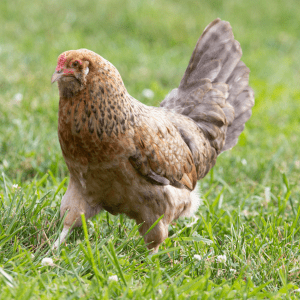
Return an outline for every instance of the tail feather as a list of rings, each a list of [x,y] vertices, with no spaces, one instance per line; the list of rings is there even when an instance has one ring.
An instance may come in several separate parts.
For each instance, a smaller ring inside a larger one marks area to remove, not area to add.
[[[239,43],[234,38],[230,24],[227,22],[217,19],[208,25],[199,39],[194,50],[187,68],[178,88],[172,91],[161,104],[162,107],[174,110],[193,119],[206,136],[212,146],[218,154],[233,147],[237,142],[238,137],[243,130],[246,122],[251,117],[251,109],[254,104],[254,99],[253,90],[248,86],[249,76],[249,70],[241,60],[242,51]]]
[[[233,121],[231,125],[228,127],[226,136],[225,143],[222,149],[222,152],[230,149],[237,144],[238,138],[242,131],[244,130],[245,124],[249,119],[251,117],[252,113],[251,109],[254,104],[254,93],[251,87],[248,86],[237,96],[234,107],[236,116]]]
[[[242,55],[241,47],[238,42],[234,40],[234,37],[229,23],[218,19],[217,19],[208,25],[199,39],[194,50],[187,68],[179,86],[179,89],[185,90],[190,87],[191,84],[195,82],[199,82],[199,79],[206,78],[210,79],[213,82],[225,82],[240,59]]]
[[[185,91],[190,90],[199,84],[199,79],[204,78],[210,79],[211,81],[216,78],[220,71],[222,66],[219,60],[211,60],[199,68],[193,71],[184,78],[182,80],[180,84],[179,88]]]

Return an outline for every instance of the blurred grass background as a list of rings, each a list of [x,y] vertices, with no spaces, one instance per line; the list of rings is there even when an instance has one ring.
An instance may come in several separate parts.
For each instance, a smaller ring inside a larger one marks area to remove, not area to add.
[[[250,85],[254,89],[256,102],[252,116],[236,147],[220,156],[215,168],[200,184],[206,201],[213,201],[225,186],[223,205],[229,213],[245,212],[244,224],[253,224],[249,215],[260,213],[260,217],[267,219],[280,216],[285,224],[292,224],[295,219],[300,200],[299,176],[300,172],[300,130],[300,84],[300,37],[299,24],[300,6],[297,0],[250,1],[230,0],[226,1],[212,0],[203,1],[155,0],[146,1],[126,0],[97,0],[66,1],[52,0],[47,1],[1,0],[0,5],[0,170],[3,174],[0,183],[0,196],[8,202],[13,199],[15,191],[12,184],[18,184],[25,192],[25,199],[36,193],[36,199],[40,199],[49,191],[57,191],[48,204],[57,209],[66,184],[58,191],[60,184],[68,174],[61,153],[57,137],[58,92],[56,85],[51,86],[50,81],[59,54],[70,49],[86,48],[94,51],[110,61],[117,67],[131,96],[149,105],[158,105],[168,92],[179,84],[197,40],[206,26],[217,17],[230,22],[236,39],[240,42],[243,52],[242,59],[250,69]],[[230,234],[230,220],[221,219],[219,225],[215,227],[215,234],[221,237]],[[299,284],[298,270],[286,277]],[[143,89],[152,89],[154,96],[151,100],[143,94]],[[283,210],[279,202],[286,198],[287,189],[290,193]],[[275,291],[285,284],[280,281],[269,289]],[[22,246],[28,249],[37,244],[36,240]],[[265,196],[266,188],[271,190],[271,198]],[[258,227],[253,235],[259,235],[262,229]],[[283,223],[273,221],[280,227]],[[258,275],[256,284],[262,279]],[[277,258],[272,249],[275,263]],[[40,220],[37,226],[44,226]],[[205,212],[206,206],[199,211]],[[294,251],[298,252],[298,243]]]

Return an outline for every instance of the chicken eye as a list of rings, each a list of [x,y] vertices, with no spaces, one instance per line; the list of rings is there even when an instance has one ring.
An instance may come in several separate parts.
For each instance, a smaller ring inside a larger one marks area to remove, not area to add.
[[[78,61],[76,61],[72,63],[72,67],[77,67],[78,65]]]

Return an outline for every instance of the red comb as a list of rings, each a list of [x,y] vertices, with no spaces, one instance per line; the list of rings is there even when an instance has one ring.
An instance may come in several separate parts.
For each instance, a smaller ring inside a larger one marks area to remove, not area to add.
[[[61,54],[63,55],[59,55],[61,56],[59,57],[56,69],[56,71],[60,71],[61,69],[62,68],[63,68],[66,61],[67,60],[65,54]]]

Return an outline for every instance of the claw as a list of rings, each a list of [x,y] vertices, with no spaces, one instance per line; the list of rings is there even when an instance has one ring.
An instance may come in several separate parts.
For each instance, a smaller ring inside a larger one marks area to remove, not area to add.
[[[150,253],[148,254],[152,255],[158,253],[159,247],[159,245],[151,249]]]
[[[64,227],[59,237],[55,242],[52,248],[53,249],[57,249],[59,245],[63,242],[68,234],[69,233],[73,230],[70,229],[70,227]]]

